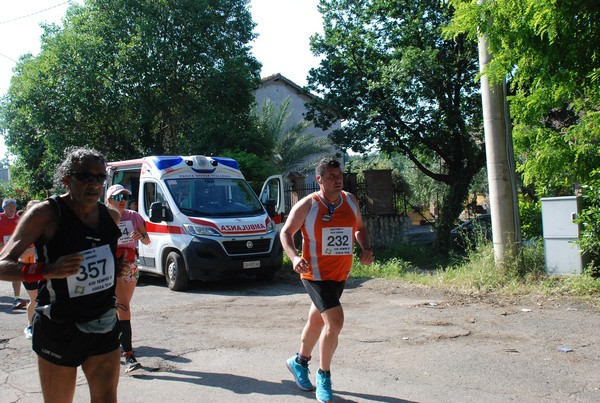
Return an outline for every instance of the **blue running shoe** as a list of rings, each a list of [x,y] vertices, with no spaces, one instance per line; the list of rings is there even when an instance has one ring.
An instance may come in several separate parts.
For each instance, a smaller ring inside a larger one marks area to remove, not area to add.
[[[302,390],[309,391],[314,390],[314,387],[309,378],[309,371],[308,366],[304,367],[304,366],[296,362],[296,354],[286,361],[286,365],[288,369],[294,377],[296,385]]]
[[[32,326],[30,325],[24,329],[24,332],[26,339],[32,339]]]
[[[316,396],[317,400],[321,403],[333,403],[333,395],[331,385],[331,375],[329,372],[327,375],[324,373],[317,373],[316,378]]]

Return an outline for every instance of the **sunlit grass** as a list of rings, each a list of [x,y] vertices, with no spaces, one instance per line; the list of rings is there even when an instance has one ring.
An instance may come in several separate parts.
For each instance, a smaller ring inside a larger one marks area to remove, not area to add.
[[[364,266],[355,259],[351,276],[359,278],[378,278],[395,279],[414,284],[419,284],[471,295],[502,295],[507,296],[540,295],[552,296],[565,295],[585,299],[600,298],[600,279],[593,278],[587,272],[580,275],[548,276],[545,272],[543,243],[539,241],[522,248],[517,258],[505,259],[501,268],[496,267],[493,248],[490,242],[478,242],[479,246],[473,247],[464,255],[454,255],[447,261],[436,260],[430,247],[425,248],[412,245],[399,247],[392,250],[376,251],[376,260],[371,266]]]

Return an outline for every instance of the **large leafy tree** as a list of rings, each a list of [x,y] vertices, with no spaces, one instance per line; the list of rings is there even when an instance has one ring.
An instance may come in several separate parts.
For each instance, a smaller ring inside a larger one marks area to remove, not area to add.
[[[312,70],[309,77],[309,88],[322,96],[312,106],[314,118],[321,127],[328,127],[335,119],[343,119],[348,123],[333,135],[335,143],[360,151],[372,145],[389,154],[399,153],[405,155],[426,175],[447,185],[442,200],[438,237],[441,252],[448,251],[449,230],[462,209],[471,181],[486,163],[481,122],[481,103],[477,83],[473,80],[477,72],[477,45],[459,36],[453,39],[443,39],[442,28],[451,20],[453,10],[438,0],[395,1],[391,0],[321,0],[320,7],[324,20],[324,34],[313,37],[311,43],[314,52],[323,57],[320,67]]]
[[[464,0],[451,0],[457,14],[448,33],[452,35],[468,35],[473,41],[481,34],[486,34],[488,48],[494,57],[484,70],[491,80],[498,82],[508,78],[511,94],[509,101],[518,163],[525,185],[533,187],[539,196],[554,196],[573,193],[573,185],[588,183],[591,172],[600,165],[600,9],[597,0],[556,1],[518,0],[475,1]]]
[[[33,183],[36,188],[48,188],[53,165],[61,159],[64,147],[76,144],[88,144],[105,152],[110,159],[132,158],[147,154],[217,154],[229,149],[238,149],[257,154],[263,152],[262,139],[254,133],[249,111],[254,99],[254,88],[258,85],[260,64],[251,56],[248,44],[254,38],[253,25],[247,1],[207,0],[87,0],[82,7],[75,4],[69,8],[62,27],[51,25],[45,27],[41,52],[38,57],[24,56],[19,62],[7,96],[3,103],[3,123],[10,152],[16,155],[16,176]]]
[[[457,11],[453,23],[448,31],[451,35],[466,34],[474,40],[482,33],[486,34],[489,49],[494,56],[484,72],[497,82],[507,77],[512,95],[508,98],[514,129],[516,158],[524,183],[534,197],[572,195],[575,187],[583,186],[586,208],[581,215],[582,228],[582,249],[591,255],[596,265],[600,263],[597,247],[600,243],[600,230],[597,224],[600,208],[598,194],[598,168],[600,163],[600,7],[597,0],[553,1],[521,0],[502,0],[478,2],[463,0],[451,0]]]

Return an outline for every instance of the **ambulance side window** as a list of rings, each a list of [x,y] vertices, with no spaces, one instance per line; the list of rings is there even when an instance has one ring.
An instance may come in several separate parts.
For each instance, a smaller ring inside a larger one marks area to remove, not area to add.
[[[148,182],[144,184],[144,210],[146,214],[150,215],[150,207],[152,203],[157,202],[161,202],[166,208],[167,204],[166,199],[162,190],[158,184],[154,182]]]

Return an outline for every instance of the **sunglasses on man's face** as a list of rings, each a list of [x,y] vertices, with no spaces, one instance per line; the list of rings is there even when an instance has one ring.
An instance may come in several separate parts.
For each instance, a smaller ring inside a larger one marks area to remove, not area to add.
[[[78,181],[84,183],[91,183],[95,181],[98,183],[103,183],[106,181],[107,175],[102,173],[103,174],[95,174],[88,172],[75,172],[71,173],[72,178],[73,177]]]
[[[115,194],[117,195],[113,195],[112,198],[114,201],[119,202],[125,200],[130,200],[130,195],[126,194]]]

